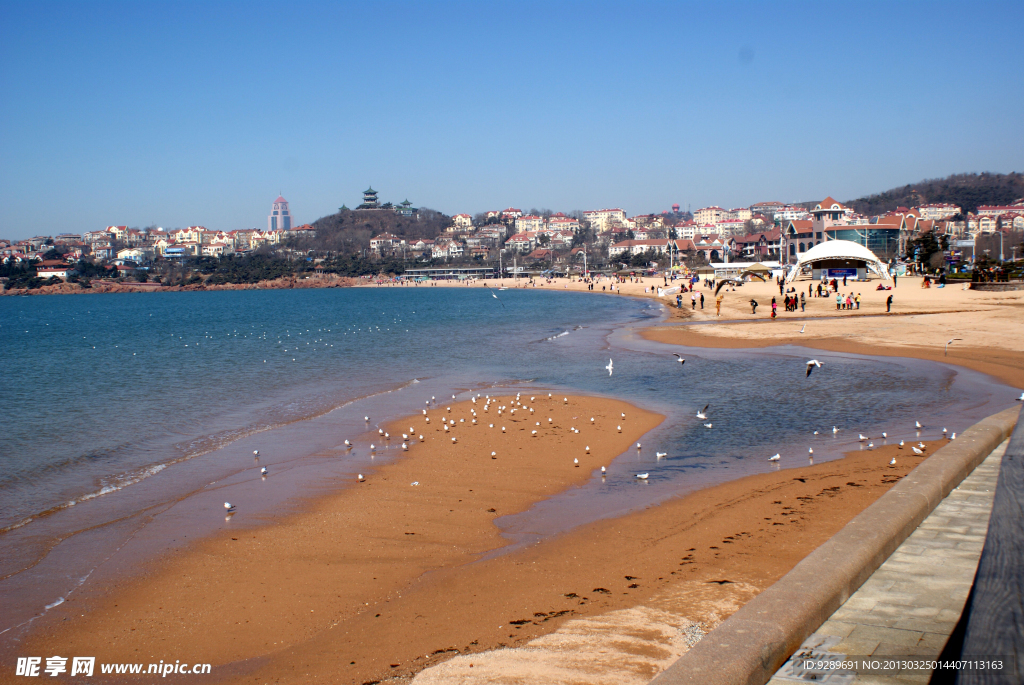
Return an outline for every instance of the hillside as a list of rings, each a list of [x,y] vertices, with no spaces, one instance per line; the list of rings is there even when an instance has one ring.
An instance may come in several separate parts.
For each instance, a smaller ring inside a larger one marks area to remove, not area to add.
[[[450,217],[430,209],[420,209],[415,216],[403,216],[387,210],[373,211],[357,211],[345,209],[333,215],[322,217],[311,224],[317,229],[317,237],[304,239],[310,249],[343,253],[357,253],[368,247],[370,238],[383,233],[389,233],[406,240],[422,238],[435,239],[451,222]]]
[[[1013,172],[1008,174],[983,173],[979,174],[959,174],[940,179],[929,179],[844,203],[862,214],[870,216],[894,210],[900,206],[910,207],[933,203],[950,203],[960,206],[963,212],[976,212],[978,205],[1006,205],[1024,197],[1024,173]]]

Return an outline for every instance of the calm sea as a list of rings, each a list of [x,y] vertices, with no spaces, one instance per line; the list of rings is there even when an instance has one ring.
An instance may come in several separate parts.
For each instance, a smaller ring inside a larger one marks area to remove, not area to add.
[[[667,415],[666,422],[645,439],[645,451],[620,456],[609,475],[501,522],[511,539],[528,540],[704,485],[771,468],[766,457],[782,451],[789,466],[804,465],[809,444],[822,460],[859,447],[856,432],[935,439],[944,423],[953,432],[1012,404],[1012,391],[977,373],[926,362],[813,352],[826,365],[806,380],[803,372],[809,352],[796,348],[750,351],[685,350],[687,365],[680,367],[667,346],[643,341],[637,331],[661,319],[661,307],[649,301],[582,293],[425,287],[199,292],[0,298],[0,349],[6,370],[0,383],[0,601],[6,606],[0,632],[22,622],[63,599],[103,565],[117,569],[127,541],[147,539],[157,548],[191,525],[199,535],[216,527],[195,513],[224,500],[224,487],[250,511],[283,511],[292,495],[307,492],[360,465],[366,450],[344,453],[339,444],[386,419],[417,411],[429,398],[513,388],[550,388],[620,397]],[[270,494],[246,489],[254,478],[253,448],[290,486]],[[713,429],[707,430],[693,413],[708,402]],[[631,474],[648,470],[650,480],[640,488]],[[927,425],[922,434],[911,430],[917,418]],[[614,357],[614,375],[604,369]]]

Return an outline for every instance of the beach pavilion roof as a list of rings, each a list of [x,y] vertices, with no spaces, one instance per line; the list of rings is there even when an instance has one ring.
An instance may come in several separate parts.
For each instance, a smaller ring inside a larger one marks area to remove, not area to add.
[[[866,247],[856,242],[844,240],[827,240],[816,245],[802,254],[797,263],[791,270],[787,280],[793,280],[804,266],[823,261],[844,260],[862,261],[869,270],[873,271],[885,279],[889,278],[888,270],[878,257]]]

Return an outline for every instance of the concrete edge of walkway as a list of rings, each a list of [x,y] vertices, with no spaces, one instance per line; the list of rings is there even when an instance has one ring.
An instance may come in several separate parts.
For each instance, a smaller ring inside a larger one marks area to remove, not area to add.
[[[764,685],[808,636],[825,622],[923,521],[925,517],[1013,431],[1021,408],[1013,407],[980,421],[931,455],[892,488],[786,574],[728,618],[667,669],[651,681],[651,685]]]

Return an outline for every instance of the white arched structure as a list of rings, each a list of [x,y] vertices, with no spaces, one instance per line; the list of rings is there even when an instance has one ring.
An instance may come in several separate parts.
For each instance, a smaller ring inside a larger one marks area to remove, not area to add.
[[[803,267],[809,265],[816,271],[815,278],[820,278],[820,269],[840,270],[847,269],[858,269],[858,277],[866,277],[866,271],[872,271],[884,279],[890,278],[887,268],[871,251],[859,243],[843,240],[826,240],[801,254],[798,262],[792,268],[787,277],[787,281],[792,281],[797,277]]]

